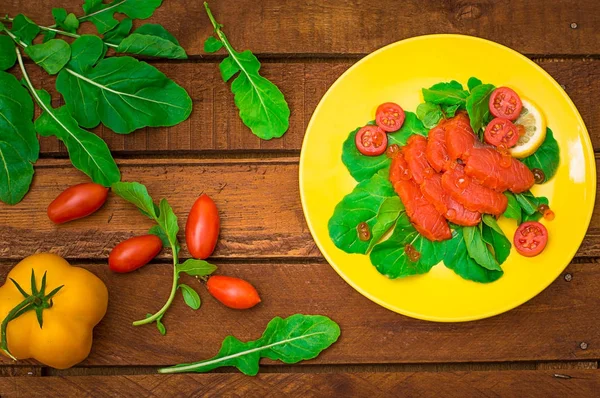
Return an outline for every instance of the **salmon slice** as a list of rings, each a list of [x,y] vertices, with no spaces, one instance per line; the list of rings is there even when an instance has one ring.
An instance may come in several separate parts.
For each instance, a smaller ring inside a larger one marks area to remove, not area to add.
[[[446,146],[448,154],[451,160],[455,160],[460,159],[465,160],[469,155],[472,149],[476,144],[477,140],[470,125],[469,119],[466,113],[458,113],[454,118],[447,120],[444,124]]]
[[[508,189],[515,193],[519,193],[529,190],[534,184],[534,178],[533,174],[526,165],[509,155],[504,156],[494,148],[490,147],[472,148],[469,156],[466,161],[465,173],[475,179],[481,184],[491,189],[502,192]]]
[[[451,168],[442,175],[442,187],[451,197],[461,204],[467,209],[471,211],[496,215],[501,215],[506,209],[508,202],[507,198],[503,194],[479,184],[466,174],[462,165],[454,164]]]
[[[459,225],[468,226],[473,226],[478,225],[481,220],[481,213],[468,210],[461,204],[452,198],[442,187],[442,178],[440,174],[436,174],[429,178],[425,179],[420,188],[424,196],[429,202],[433,204],[437,211],[446,217],[449,221]]]
[[[409,166],[401,153],[398,153],[393,159],[390,171],[390,179],[397,194],[398,194],[404,205],[408,216],[417,231],[428,239],[434,241],[446,240],[451,238],[451,232],[446,220],[436,209],[430,202],[426,200],[418,185],[410,178]]]
[[[430,165],[438,172],[446,171],[448,169],[450,162],[450,157],[446,145],[445,136],[445,132],[443,122],[429,131],[426,150],[426,157]]]
[[[408,140],[406,145],[402,149],[402,153],[409,167],[413,179],[417,184],[421,184],[425,178],[431,176],[434,172],[429,163],[426,157],[427,139],[420,135],[412,135]]]

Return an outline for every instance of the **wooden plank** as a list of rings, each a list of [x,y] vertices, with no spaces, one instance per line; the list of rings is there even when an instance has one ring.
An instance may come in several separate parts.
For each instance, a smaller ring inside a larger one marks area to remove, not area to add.
[[[191,278],[185,277],[183,281],[197,289],[203,301],[203,307],[197,312],[189,309],[178,296],[163,320],[167,328],[167,336],[161,336],[153,325],[134,327],[130,323],[161,307],[168,295],[172,276],[171,267],[166,264],[151,264],[131,274],[113,274],[103,263],[83,265],[105,281],[109,290],[109,306],[107,316],[95,329],[92,353],[80,366],[158,366],[206,359],[215,355],[225,335],[233,335],[243,340],[257,339],[273,316],[288,316],[294,313],[323,314],[338,322],[343,332],[340,340],[314,360],[303,362],[302,366],[320,364],[369,364],[534,361],[593,361],[600,357],[600,331],[596,325],[600,314],[600,267],[596,264],[571,264],[567,271],[575,277],[569,282],[560,277],[547,289],[529,302],[507,313],[488,319],[475,322],[449,324],[425,322],[399,315],[383,308],[368,300],[355,291],[326,264],[250,263],[220,263],[219,274],[236,276],[251,282],[261,294],[263,302],[251,310],[237,311],[226,308],[209,296],[205,288]],[[10,266],[4,264],[0,269],[0,280],[4,280]],[[7,365],[11,362],[2,357],[0,364]],[[271,365],[282,366],[281,362],[264,362]],[[581,342],[588,343],[585,350],[580,347]],[[25,361],[23,365],[35,364]]]
[[[314,62],[307,60],[303,62],[275,63],[265,63],[262,70],[265,76],[275,82],[285,94],[291,109],[290,129],[281,140],[262,141],[255,136],[241,123],[228,85],[222,82],[216,63],[155,63],[157,67],[184,87],[193,99],[194,109],[190,119],[177,126],[168,128],[142,129],[129,135],[119,135],[101,126],[93,130],[105,140],[116,155],[144,153],[167,153],[172,156],[180,156],[190,152],[211,151],[234,153],[241,151],[269,152],[274,151],[299,151],[309,119],[321,98],[334,81],[352,64],[355,60],[335,60]],[[536,62],[555,78],[559,83],[563,84],[584,118],[592,138],[594,148],[600,149],[600,115],[596,105],[600,98],[600,60],[548,59],[537,59]],[[49,77],[35,66],[27,66],[35,85],[52,92],[56,107],[63,104],[61,98],[54,89],[54,77]],[[53,137],[41,138],[42,153],[48,155],[66,155],[65,147]]]
[[[112,396],[129,397],[200,396],[232,396],[255,397],[307,396],[314,397],[349,396],[392,397],[432,397],[549,396],[567,396],[590,397],[595,396],[600,385],[600,372],[580,370],[570,372],[567,380],[550,371],[526,371],[474,372],[405,372],[309,374],[296,373],[276,374],[260,374],[254,378],[238,374],[196,374],[174,375],[104,376],[22,378],[0,378],[0,389],[6,398],[35,397],[91,396],[98,397]]]
[[[208,193],[216,202],[220,209],[222,224],[220,239],[215,252],[215,258],[287,258],[323,260],[307,227],[300,203],[297,158],[282,158],[273,160],[245,159],[222,160],[218,159],[181,159],[177,160],[161,159],[119,160],[124,181],[142,181],[156,201],[166,197],[179,217],[179,225],[183,230],[188,212],[196,198],[203,192]],[[51,251],[71,259],[106,259],[111,249],[119,242],[134,235],[145,233],[154,223],[137,212],[136,208],[112,194],[103,209],[87,218],[56,227],[46,216],[47,205],[68,186],[86,181],[86,177],[68,164],[67,160],[44,160],[39,164],[31,191],[22,202],[14,206],[0,205],[0,219],[4,220],[0,233],[0,259],[18,260],[34,252]],[[600,207],[594,211],[589,231],[576,256],[582,257],[600,257]],[[158,258],[168,261],[170,254],[165,250]],[[189,257],[184,245],[183,258]],[[179,239],[185,244],[182,232]]]
[[[460,2],[411,0],[402,2],[401,6],[394,0],[371,1],[367,0],[342,1],[338,0],[313,0],[298,2],[283,2],[276,0],[222,0],[209,2],[217,20],[224,25],[229,39],[238,50],[251,49],[257,53],[280,54],[364,54],[400,39],[434,33],[455,33],[468,34],[494,40],[524,53],[533,54],[600,54],[599,7],[595,0],[578,1],[576,8],[569,0],[552,1],[534,0],[512,1],[510,8],[501,2]],[[203,42],[211,34],[212,29],[201,2],[186,2],[166,1],[148,22],[161,23],[175,35],[190,55],[203,55]],[[21,11],[41,24],[52,24],[51,7],[63,7],[81,16],[81,0],[42,0],[34,2],[25,2],[18,0],[4,0],[0,13],[14,15]],[[84,32],[94,32],[94,28],[85,26]]]

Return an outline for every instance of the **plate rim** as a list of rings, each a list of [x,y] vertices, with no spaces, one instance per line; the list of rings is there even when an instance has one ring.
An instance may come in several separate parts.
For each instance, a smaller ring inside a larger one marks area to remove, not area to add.
[[[488,318],[508,312],[522,305],[538,295],[555,281],[571,262],[583,241],[576,247],[571,249],[569,255],[571,259],[547,284],[529,294],[525,295],[523,300],[514,305],[510,305],[500,309],[492,310],[476,315],[460,316],[452,318],[442,318],[438,316],[432,316],[396,308],[379,298],[365,291],[337,267],[323,247],[315,232],[312,223],[307,214],[306,195],[303,186],[303,174],[308,133],[315,122],[315,117],[323,105],[326,99],[339,83],[357,67],[382,52],[406,42],[425,40],[433,38],[444,38],[479,41],[497,47],[514,54],[532,66],[546,78],[560,93],[574,113],[577,119],[583,127],[583,139],[585,143],[583,150],[588,159],[592,159],[586,167],[591,166],[591,171],[597,176],[595,157],[588,129],[577,108],[570,97],[557,81],[544,69],[529,58],[514,49],[493,41],[475,36],[459,34],[430,34],[411,37],[388,44],[368,54],[357,61],[339,76],[322,97],[312,114],[304,134],[301,150],[299,164],[299,186],[301,202],[303,213],[313,240],[328,263],[342,279],[360,294],[377,304],[393,312],[421,320],[443,323],[453,323],[474,321]],[[585,221],[586,235],[590,224],[595,206],[597,189],[597,177],[592,182],[594,195]]]

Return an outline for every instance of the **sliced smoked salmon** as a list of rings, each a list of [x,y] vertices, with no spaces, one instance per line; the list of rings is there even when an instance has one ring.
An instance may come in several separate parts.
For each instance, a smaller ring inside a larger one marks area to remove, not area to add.
[[[445,137],[448,154],[451,160],[455,160],[460,159],[465,160],[468,156],[471,150],[476,144],[477,140],[470,125],[470,122],[467,114],[462,112],[457,114],[454,118],[448,120],[444,123],[443,127],[445,131]]]
[[[447,150],[445,138],[445,131],[442,123],[441,123],[429,131],[426,150],[426,157],[429,163],[437,172],[441,172],[447,170],[450,163],[450,158]]]
[[[529,190],[535,183],[533,174],[527,166],[518,160],[509,155],[502,155],[499,151],[492,147],[482,147],[480,148],[472,148],[470,154],[466,160],[465,173],[475,179],[481,184],[491,189],[502,192],[508,189],[515,193],[519,193]]]
[[[447,240],[451,238],[451,231],[446,220],[424,196],[419,187],[410,177],[408,169],[409,167],[402,153],[398,153],[393,159],[390,171],[390,179],[396,191],[405,207],[407,215],[418,232],[430,240],[435,241]]]
[[[426,157],[427,139],[420,135],[412,135],[408,140],[406,145],[402,149],[402,153],[409,167],[413,179],[417,184],[421,184],[425,178],[431,176],[434,172]]]
[[[433,204],[435,208],[451,222],[459,225],[468,226],[476,226],[481,220],[481,214],[467,209],[460,203],[451,197],[442,187],[442,178],[440,174],[435,174],[432,177],[425,179],[421,185],[421,190],[424,196],[429,202]]]
[[[468,210],[496,215],[501,215],[506,209],[508,202],[506,196],[489,188],[479,184],[466,174],[462,165],[456,164],[442,175],[442,186],[445,191],[449,193],[451,197],[463,205]]]

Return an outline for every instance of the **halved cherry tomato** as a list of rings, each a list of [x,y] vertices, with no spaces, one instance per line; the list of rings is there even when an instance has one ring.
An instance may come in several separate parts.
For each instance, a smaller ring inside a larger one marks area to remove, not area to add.
[[[108,261],[111,271],[122,273],[131,272],[145,265],[158,255],[163,246],[161,239],[155,235],[151,234],[133,237],[122,242],[115,246],[109,255]]]
[[[507,87],[501,87],[494,90],[490,96],[489,105],[490,112],[496,117],[508,119],[512,121],[516,120],[520,115],[522,108],[522,101],[516,92]]]
[[[370,156],[375,156],[380,155],[386,151],[388,141],[386,133],[378,126],[368,125],[359,130],[356,135],[355,142],[357,148],[363,155]]]
[[[108,188],[98,184],[92,183],[82,183],[68,188],[49,204],[47,211],[48,216],[53,223],[60,224],[88,216],[95,212],[102,207],[106,200],[108,195]]]
[[[397,104],[390,102],[381,104],[377,109],[376,114],[376,124],[383,130],[387,132],[393,132],[399,130],[402,126],[405,119],[405,114],[402,108]]]
[[[520,225],[514,235],[514,242],[516,250],[523,256],[532,257],[541,253],[546,246],[548,238],[548,231],[541,223],[534,221],[526,222]]]
[[[207,282],[207,288],[210,294],[227,307],[235,309],[248,309],[253,307],[261,301],[257,291],[251,284],[244,280],[238,278],[216,275],[218,276],[211,276]]]
[[[188,249],[190,253],[194,258],[201,259],[207,259],[213,252],[217,243],[220,227],[220,221],[217,207],[213,200],[206,194],[202,194],[196,201],[192,207],[188,216],[185,232]]]
[[[494,118],[487,126],[484,133],[484,138],[487,143],[498,147],[502,145],[503,147],[508,148],[513,147],[518,142],[519,136],[519,132],[517,126],[507,119],[503,118]]]

